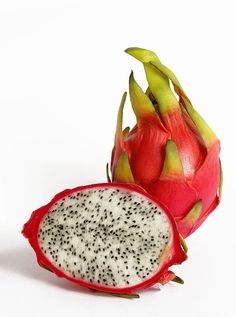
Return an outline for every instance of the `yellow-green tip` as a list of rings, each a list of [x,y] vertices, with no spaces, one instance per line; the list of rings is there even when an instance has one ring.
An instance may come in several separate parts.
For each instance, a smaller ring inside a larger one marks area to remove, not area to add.
[[[210,149],[217,139],[216,135],[215,134],[198,112],[196,111],[188,101],[187,99],[183,97],[184,103],[187,111],[192,120],[195,124],[197,126],[198,130],[201,135],[204,142],[208,150]]]
[[[141,62],[145,64],[145,63],[149,63],[156,67],[160,72],[170,80],[172,81],[175,90],[178,95],[184,96],[189,100],[184,91],[180,83],[175,75],[169,68],[162,64],[160,60],[156,54],[152,51],[146,49],[135,47],[130,47],[132,48],[127,48],[125,51],[126,53],[132,56]]]
[[[149,86],[150,90],[158,103],[161,114],[163,114],[167,112],[171,112],[176,109],[180,110],[178,102],[175,96],[170,87],[169,83],[169,79],[167,75],[163,71],[163,66],[160,61],[157,55],[153,52],[142,48],[133,47],[128,49],[124,51],[138,60],[143,63],[146,74],[146,76]]]
[[[188,253],[188,247],[184,238],[180,235],[180,237],[181,245],[183,249],[186,254]]]
[[[114,177],[115,181],[125,183],[134,183],[134,180],[129,162],[128,156],[127,152],[123,152],[120,156],[116,164],[115,170],[114,173]]]
[[[136,116],[138,122],[144,117],[151,115],[157,116],[156,115],[155,109],[151,101],[148,96],[144,93],[140,86],[137,83],[135,79],[132,71],[129,78],[129,88],[130,98],[133,110]]]
[[[126,99],[127,93],[128,92],[124,92],[124,93],[121,100],[119,108],[117,117],[116,134],[116,143],[121,143],[123,140],[122,121],[123,123],[123,111]]]
[[[188,227],[192,227],[192,229],[199,218],[201,214],[202,208],[202,201],[201,199],[197,201],[197,202],[185,216],[184,218],[180,220],[181,223],[189,225],[188,226]]]
[[[184,280],[178,276],[176,276],[171,280],[174,282],[180,284],[184,284]]]
[[[183,167],[182,164],[181,160],[179,156],[177,147],[174,141],[170,140],[168,140],[166,144],[166,153],[163,167],[161,175],[161,177],[165,178],[167,177],[176,178],[180,178],[184,177]]]
[[[135,47],[130,47],[125,50],[126,53],[132,56],[138,60],[143,63],[148,63],[152,61],[160,61],[156,54],[152,51],[143,48]]]

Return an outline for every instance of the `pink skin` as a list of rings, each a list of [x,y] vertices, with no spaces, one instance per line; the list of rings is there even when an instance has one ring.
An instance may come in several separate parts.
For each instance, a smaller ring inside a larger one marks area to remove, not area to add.
[[[182,114],[180,110],[174,112],[167,115],[162,116],[164,124],[167,129],[171,134],[171,139],[176,143],[181,161],[184,169],[184,174],[187,179],[191,179],[194,175],[195,172],[201,165],[203,163],[207,153],[205,146],[201,138],[199,138],[199,133],[196,134],[188,128],[188,126],[183,118]]]
[[[150,193],[160,201],[167,206],[171,211],[175,218],[182,218],[192,207],[198,200],[199,198],[198,192],[187,182],[182,179],[164,179],[160,178],[159,180],[148,188],[148,192]],[[184,200],[178,199],[176,198],[183,196],[184,194]]]
[[[172,272],[168,271],[168,268],[173,265],[183,262],[187,257],[181,246],[179,235],[175,222],[168,210],[154,198],[136,185],[128,184],[106,183],[98,184],[83,186],[68,190],[63,191],[55,196],[50,203],[34,211],[29,220],[23,227],[22,233],[29,241],[36,254],[39,265],[49,269],[59,277],[63,277],[72,282],[84,287],[105,292],[127,294],[131,294],[133,291],[146,288],[160,281],[164,283],[167,282],[174,277]],[[151,200],[159,206],[160,206],[165,213],[171,226],[172,234],[172,238],[169,244],[169,252],[168,257],[164,260],[157,273],[153,276],[140,284],[124,288],[113,288],[85,282],[84,281],[67,275],[56,266],[50,262],[41,249],[38,241],[38,237],[39,226],[42,220],[49,210],[57,201],[74,192],[81,191],[88,189],[98,188],[104,187],[119,188],[139,193]]]
[[[169,132],[164,128],[159,119],[155,117],[149,117],[147,120],[141,121],[139,127],[131,131],[129,135],[125,141],[125,149],[127,150],[130,164],[132,168],[132,172],[136,183],[144,187],[153,182],[158,178],[161,172],[163,162],[165,155],[165,146],[166,142],[170,137]],[[148,166],[148,169],[144,168]]]
[[[195,224],[189,223],[181,223],[178,227],[182,236],[186,237],[195,231],[203,222],[211,212],[215,209],[219,202],[219,198],[217,192],[219,186],[220,168],[219,157],[220,145],[217,138],[208,151],[199,132],[191,119],[183,105],[180,112],[179,109],[161,116],[161,120],[156,116],[143,117],[138,126],[134,127],[124,141],[120,152],[125,151],[128,153],[130,167],[134,178],[135,183],[141,186],[166,206],[174,217],[177,223],[187,214],[197,201],[201,199],[203,204],[201,215]],[[176,177],[162,178],[161,174],[165,157],[165,147],[168,139],[173,140],[176,144],[183,168],[184,176],[175,178]],[[116,165],[116,158],[121,154],[116,152],[113,148],[113,158],[111,168],[112,169],[113,181],[116,181],[114,172]]]

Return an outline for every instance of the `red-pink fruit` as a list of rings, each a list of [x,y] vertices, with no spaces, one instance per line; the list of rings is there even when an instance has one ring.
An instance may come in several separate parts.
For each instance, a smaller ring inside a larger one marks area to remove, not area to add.
[[[174,220],[166,208],[161,205],[152,197],[136,186],[126,184],[104,183],[86,186],[64,191],[55,196],[50,203],[33,212],[31,218],[24,226],[22,233],[28,239],[36,254],[39,265],[50,270],[59,276],[85,287],[101,291],[122,294],[131,294],[134,290],[146,288],[158,282],[164,284],[171,280],[180,281],[173,272],[169,271],[170,265],[182,263],[187,258],[184,247],[183,241],[180,237]]]
[[[130,48],[125,51],[139,60],[143,63],[149,86],[145,94],[133,78],[133,72],[130,76],[129,90],[132,106],[138,122],[131,131],[127,128],[122,132],[122,124],[123,110],[126,94],[123,96],[118,115],[117,128],[111,162],[112,181],[121,182],[136,183],[154,196],[169,209],[177,222],[178,228],[181,234],[186,237],[195,231],[216,207],[220,201],[221,183],[222,178],[219,158],[220,144],[218,139],[201,116],[194,109],[176,77],[167,67],[163,65],[153,51],[137,48]],[[178,97],[179,101],[169,85],[171,81]]]

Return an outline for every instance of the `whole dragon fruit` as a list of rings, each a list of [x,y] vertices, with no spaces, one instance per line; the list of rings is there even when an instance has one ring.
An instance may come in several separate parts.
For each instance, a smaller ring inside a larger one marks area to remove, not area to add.
[[[186,238],[198,228],[219,203],[221,194],[222,175],[221,166],[219,158],[220,144],[216,136],[204,120],[193,107],[175,75],[165,66],[161,63],[156,54],[151,51],[139,48],[130,48],[125,51],[143,63],[149,87],[145,94],[135,80],[132,72],[129,81],[129,92],[132,105],[137,121],[136,125],[132,130],[128,128],[122,129],[123,109],[126,96],[126,92],[122,99],[118,114],[115,144],[112,152],[111,163],[112,181],[134,183],[138,184],[169,208],[177,223],[179,231]],[[172,83],[175,93],[171,90],[170,83]]]

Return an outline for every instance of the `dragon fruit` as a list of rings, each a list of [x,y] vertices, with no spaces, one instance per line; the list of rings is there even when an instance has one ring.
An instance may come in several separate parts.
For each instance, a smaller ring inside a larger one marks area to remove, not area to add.
[[[222,181],[221,163],[219,157],[220,143],[216,136],[204,120],[193,107],[175,75],[165,66],[161,63],[156,54],[151,51],[139,48],[130,48],[125,51],[143,63],[148,83],[148,88],[145,94],[137,83],[132,72],[129,81],[129,91],[132,107],[136,117],[137,123],[132,130],[128,128],[122,129],[123,111],[126,93],[123,96],[118,114],[115,144],[112,152],[111,165],[112,181],[116,182],[135,183],[142,187],[170,210],[177,223],[179,231],[183,237],[187,237],[197,229],[220,202]],[[174,91],[170,87],[171,81]]]
[[[169,268],[172,264],[178,264],[187,259],[185,244],[179,234],[174,220],[166,208],[161,205],[150,195],[135,185],[107,183],[85,186],[63,191],[55,196],[50,203],[33,212],[30,219],[24,226],[22,233],[29,241],[36,254],[39,265],[53,272],[59,277],[63,277],[81,286],[100,291],[121,294],[133,294],[134,290],[146,288],[156,283],[164,284],[171,281],[182,282]]]

